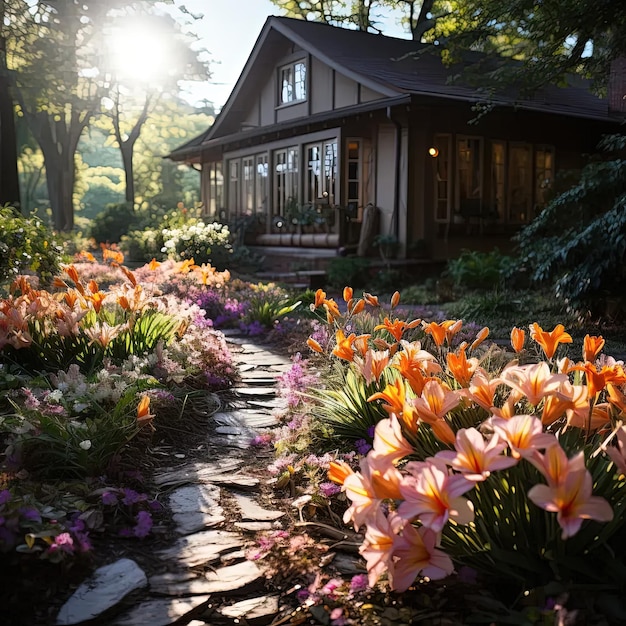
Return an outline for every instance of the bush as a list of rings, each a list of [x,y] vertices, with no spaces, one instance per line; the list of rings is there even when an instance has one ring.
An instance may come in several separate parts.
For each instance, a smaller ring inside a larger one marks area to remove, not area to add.
[[[445,273],[451,277],[455,287],[470,289],[490,289],[497,285],[501,285],[505,279],[510,277],[517,265],[511,256],[502,255],[497,248],[487,253],[467,250],[463,250],[458,258],[448,261]]]
[[[367,282],[370,263],[367,259],[356,257],[347,257],[345,258],[337,258],[330,261],[327,272],[329,284],[334,287],[338,288],[342,288],[349,284],[355,287],[363,287]]]
[[[613,154],[612,160],[594,160],[584,167],[576,184],[553,200],[536,219],[519,233],[516,239],[521,251],[521,261],[529,267],[533,281],[550,282],[557,297],[576,305],[597,306],[598,302],[611,297],[623,298],[626,279],[624,264],[626,249],[626,159],[622,157],[626,144],[626,136],[612,136],[604,139],[599,148]]]
[[[24,217],[15,209],[7,205],[0,208],[0,229],[2,236],[0,243],[0,284],[12,281],[17,275],[24,273],[37,272],[43,283],[48,283],[58,271],[59,258],[62,251],[53,239],[53,235],[40,219],[36,217]]]
[[[132,206],[128,203],[108,204],[101,213],[95,217],[92,224],[90,233],[97,243],[117,243],[130,229],[135,221],[136,217]]]
[[[217,223],[206,224],[199,220],[191,220],[184,225],[176,228],[167,228],[163,229],[164,251],[168,257],[177,260],[188,260],[193,258],[196,264],[209,263],[218,269],[222,270],[229,266],[229,258],[232,253],[232,247],[230,241],[230,232],[227,226]]]

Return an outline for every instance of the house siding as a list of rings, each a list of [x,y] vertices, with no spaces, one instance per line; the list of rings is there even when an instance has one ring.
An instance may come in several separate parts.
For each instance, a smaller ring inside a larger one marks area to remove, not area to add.
[[[334,89],[335,87],[334,108],[336,109],[357,104],[358,104],[358,91],[359,93],[358,83],[337,72],[335,74]]]
[[[310,81],[311,114],[315,114],[331,110],[333,107],[333,70],[328,66],[314,57],[311,62]]]

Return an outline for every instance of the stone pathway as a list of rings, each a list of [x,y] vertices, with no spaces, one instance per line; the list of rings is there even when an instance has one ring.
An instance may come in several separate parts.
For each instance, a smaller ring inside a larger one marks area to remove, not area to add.
[[[162,564],[162,573],[148,577],[132,559],[121,559],[101,568],[75,592],[59,611],[56,625],[80,624],[91,619],[114,626],[168,626],[173,623],[194,626],[214,626],[236,624],[251,626],[286,622],[279,617],[287,610],[278,595],[267,591],[265,577],[255,563],[246,559],[246,549],[254,544],[255,532],[282,527],[286,512],[268,509],[261,501],[262,484],[257,477],[246,473],[246,460],[259,450],[250,448],[250,441],[261,432],[279,425],[274,411],[285,408],[286,402],[276,394],[276,376],[289,369],[291,361],[243,338],[227,336],[235,362],[240,366],[241,384],[236,389],[238,399],[231,410],[211,415],[211,430],[207,444],[209,453],[206,461],[189,463],[159,473],[153,479],[159,487],[169,492],[168,501],[178,537],[170,546],[151,555]],[[358,567],[348,559],[350,569]]]

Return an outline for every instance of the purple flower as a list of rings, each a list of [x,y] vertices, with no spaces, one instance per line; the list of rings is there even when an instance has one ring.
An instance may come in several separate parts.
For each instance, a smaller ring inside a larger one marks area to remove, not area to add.
[[[5,489],[5,490],[0,491],[0,505],[3,505],[11,500],[12,496],[11,492],[9,490]]]
[[[41,522],[41,516],[39,512],[36,508],[29,506],[23,507],[18,510],[20,514],[24,520],[32,521]]]
[[[124,496],[121,503],[130,506],[136,503],[147,500],[147,496],[144,494],[140,494],[132,489],[128,488],[123,488]]]
[[[372,425],[367,431],[367,436],[371,439],[373,439],[375,435],[375,430],[376,426],[374,425]]]
[[[106,505],[113,505],[117,504],[118,500],[118,496],[116,493],[107,491],[102,494],[101,499],[103,504]]]
[[[364,439],[360,439],[355,441],[355,448],[357,452],[361,455],[366,455],[372,448],[372,446]]]
[[[153,511],[155,512],[159,512],[163,510],[163,505],[159,502],[157,500],[153,500],[148,503],[148,507]]]
[[[342,487],[334,483],[330,482],[326,482],[319,485],[319,491],[324,497],[328,498],[340,492]]]
[[[150,532],[152,528],[153,524],[152,518],[149,512],[145,511],[140,511],[136,517],[136,525],[133,531],[134,535],[139,538],[145,538]]]
[[[350,586],[350,591],[353,593],[357,593],[365,591],[369,587],[368,580],[368,576],[365,574],[357,574],[351,579]]]

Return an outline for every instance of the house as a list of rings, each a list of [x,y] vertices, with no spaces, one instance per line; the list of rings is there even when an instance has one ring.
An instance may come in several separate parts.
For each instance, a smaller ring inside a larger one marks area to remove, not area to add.
[[[208,215],[245,229],[246,243],[275,249],[279,246],[298,258],[313,250],[365,252],[373,234],[389,235],[399,243],[401,258],[419,252],[437,260],[453,257],[463,249],[510,249],[510,236],[540,211],[554,189],[557,172],[580,167],[584,154],[593,151],[601,135],[617,131],[623,114],[609,109],[608,102],[593,95],[582,81],[564,88],[547,86],[531,99],[520,100],[511,94],[496,94],[492,111],[477,120],[476,108],[485,98],[475,87],[447,79],[464,68],[443,66],[435,46],[295,19],[269,16],[229,98],[214,124],[204,133],[174,151],[169,158],[202,167],[202,199]]]

